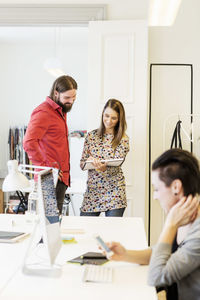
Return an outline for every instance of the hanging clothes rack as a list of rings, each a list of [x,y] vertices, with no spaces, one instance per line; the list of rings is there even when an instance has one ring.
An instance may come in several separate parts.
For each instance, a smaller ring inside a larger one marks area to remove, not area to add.
[[[183,141],[187,140],[190,144],[190,151],[193,152],[193,145],[196,139],[200,138],[200,126],[199,129],[199,136],[196,135],[197,131],[196,131],[194,123],[198,122],[195,120],[198,120],[200,125],[200,114],[171,114],[165,119],[163,129],[163,151],[170,148],[169,142],[168,140],[166,144],[167,128],[167,124],[171,123],[173,121],[175,127],[178,123],[180,127],[179,130],[183,133],[183,137],[182,141]],[[189,128],[187,129],[185,128],[184,123],[186,120],[189,125]],[[171,136],[172,138],[172,133]]]
[[[9,159],[14,160],[12,159],[16,159],[17,160],[19,164],[29,164],[29,160],[27,155],[23,148],[23,140],[27,127],[28,126],[14,126],[9,128],[8,144],[9,146]]]

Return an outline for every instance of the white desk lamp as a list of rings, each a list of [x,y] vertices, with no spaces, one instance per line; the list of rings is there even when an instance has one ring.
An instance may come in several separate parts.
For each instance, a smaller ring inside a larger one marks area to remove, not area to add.
[[[16,160],[8,161],[8,167],[9,173],[4,180],[3,187],[4,191],[24,190],[30,187],[28,179],[22,174],[19,171],[26,173],[38,174],[38,184],[37,188],[38,192],[38,218],[35,219],[35,225],[33,231],[32,231],[30,240],[24,260],[22,269],[25,274],[45,276],[59,276],[61,273],[61,268],[54,264],[57,255],[62,245],[61,241],[60,232],[59,216],[57,208],[56,197],[50,199],[46,194],[46,185],[42,183],[42,179],[50,175],[51,188],[53,189],[57,183],[59,170],[54,168],[44,166],[24,165],[18,165]],[[42,261],[35,262],[35,256],[34,259],[34,264],[32,261],[34,254],[33,248],[41,244],[45,261]],[[49,215],[46,209],[49,205],[50,201],[53,209],[50,213],[54,213]],[[35,171],[31,169],[40,169]]]
[[[53,170],[54,181],[54,185],[55,187],[57,183],[59,170],[56,168],[44,166],[29,165],[21,164],[19,166],[17,160],[10,160],[7,162],[8,168],[8,174],[5,178],[2,188],[4,192],[9,192],[17,190],[25,190],[30,188],[29,192],[30,190],[31,192],[31,186],[29,181],[26,176],[21,173],[38,174],[39,174],[39,171],[35,171],[31,169],[49,170]]]
[[[23,173],[39,174],[40,171],[35,171],[32,169],[47,170],[53,170],[54,184],[55,187],[58,179],[58,175],[59,169],[43,166],[28,165],[22,164],[18,165],[18,164],[17,160],[10,160],[7,162],[8,170],[8,174],[5,178],[3,182],[2,189],[5,192],[11,192],[16,191],[17,194],[20,200],[20,203],[18,207],[17,212],[18,214],[20,206],[22,206],[25,211],[25,206],[27,205],[26,201],[22,192],[30,192],[34,189],[30,182],[27,178]]]
[[[8,170],[8,174],[3,182],[2,188],[4,192],[10,192],[18,190],[22,190],[26,188],[29,188],[30,186],[29,180],[23,174],[19,172],[18,168],[18,164],[17,160],[10,160],[7,162]]]
[[[11,192],[16,191],[17,194],[20,200],[20,202],[18,206],[17,207],[16,213],[18,213],[20,209],[21,207],[24,213],[27,207],[27,201],[24,196],[22,192],[23,191],[26,189],[30,189],[30,184],[28,179],[23,174],[19,172],[18,167],[18,162],[15,160],[10,160],[7,162],[8,170],[8,174],[3,182],[2,189],[5,192]]]

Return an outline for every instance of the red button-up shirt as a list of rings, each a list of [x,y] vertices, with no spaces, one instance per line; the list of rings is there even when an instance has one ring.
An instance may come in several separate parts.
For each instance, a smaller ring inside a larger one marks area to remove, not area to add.
[[[31,117],[23,142],[23,146],[33,164],[35,165],[55,167],[63,171],[62,181],[68,186],[70,185],[70,178],[69,171],[70,173],[69,153],[68,134],[68,130],[66,122],[66,114],[62,112],[62,108],[56,103],[51,99],[47,96],[46,100],[33,110]]]

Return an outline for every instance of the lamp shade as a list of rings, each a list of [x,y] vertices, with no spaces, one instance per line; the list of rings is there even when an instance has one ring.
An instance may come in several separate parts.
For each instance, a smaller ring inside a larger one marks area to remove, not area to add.
[[[56,57],[53,57],[46,59],[44,63],[44,69],[49,72],[52,76],[57,77],[64,75],[66,75],[66,74],[62,69],[62,65],[60,59]]]
[[[8,175],[6,176],[2,186],[2,190],[5,192],[10,192],[18,190],[22,190],[26,188],[30,187],[29,180],[23,174],[18,171],[18,164],[17,160],[10,160],[7,162],[8,168]]]

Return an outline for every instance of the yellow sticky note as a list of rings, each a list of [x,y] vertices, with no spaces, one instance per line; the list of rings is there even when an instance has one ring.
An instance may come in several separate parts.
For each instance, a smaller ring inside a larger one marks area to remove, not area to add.
[[[77,243],[77,242],[74,237],[69,237],[71,238],[63,238],[62,241],[64,244],[73,243]]]

